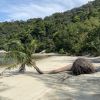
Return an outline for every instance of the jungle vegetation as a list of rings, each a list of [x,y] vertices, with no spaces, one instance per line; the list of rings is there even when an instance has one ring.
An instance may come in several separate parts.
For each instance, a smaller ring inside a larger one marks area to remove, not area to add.
[[[21,21],[2,22],[0,24],[0,49],[8,50],[10,50],[6,48],[8,47],[6,44],[14,42],[22,44],[19,46],[22,46],[24,48],[23,52],[25,50],[26,47],[24,46],[27,46],[28,48],[29,45],[32,41],[36,41],[37,48],[36,46],[35,51],[36,52],[41,52],[42,50],[46,50],[46,52],[54,52],[63,54],[74,55],[83,55],[87,54],[91,55],[98,56],[100,55],[100,0],[94,0],[96,1],[89,2],[89,3],[78,8],[75,8],[71,10],[63,12],[64,13],[54,13],[53,15],[45,17],[44,19],[40,18],[35,18],[25,21],[19,20]],[[28,52],[29,54],[29,51],[27,50]],[[31,49],[29,48],[26,49]]]

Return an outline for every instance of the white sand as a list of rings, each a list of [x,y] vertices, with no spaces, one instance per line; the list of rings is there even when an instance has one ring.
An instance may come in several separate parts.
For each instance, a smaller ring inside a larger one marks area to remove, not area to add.
[[[85,91],[87,90],[81,91],[82,90],[77,88],[77,85],[81,85],[81,83],[78,83],[83,78],[85,79],[81,81],[85,83],[88,79],[86,78],[90,78],[90,79],[95,77],[96,81],[98,81],[97,77],[98,78],[100,79],[100,74],[99,72],[94,74],[88,75],[83,75],[75,77],[73,75],[72,78],[66,79],[65,83],[61,84],[59,80],[65,75],[64,73],[60,75],[61,74],[51,75],[41,75],[37,74],[37,72],[32,68],[27,68],[27,70],[25,74],[16,74],[15,76],[15,73],[9,75],[4,77],[0,77],[0,100],[92,100],[90,96],[90,98],[88,98],[87,93],[88,95],[92,94],[91,95],[99,94],[99,97],[94,100],[99,100],[100,96],[100,92],[98,89],[98,87],[96,89],[92,89],[93,85],[89,88],[93,90],[91,91]],[[62,67],[67,65],[72,64],[72,63],[77,57],[58,56],[57,56],[53,56],[39,61],[37,61],[37,67],[38,65],[40,69],[44,71],[49,70],[50,70]],[[88,58],[91,59],[94,61],[95,66],[100,66],[100,57],[96,57],[98,58]],[[77,83],[78,84],[74,84],[75,82],[73,81],[77,80]],[[79,98],[81,97],[77,95],[80,95],[81,92],[82,98]],[[72,86],[69,86],[71,82],[72,84],[73,82]],[[73,88],[73,85],[75,85],[76,88]],[[84,99],[84,95],[86,97],[87,95],[87,98]],[[75,97],[77,99],[72,99]],[[98,84],[96,85],[97,87],[98,85]],[[92,83],[90,84],[92,85]],[[66,93],[68,94],[65,94]]]

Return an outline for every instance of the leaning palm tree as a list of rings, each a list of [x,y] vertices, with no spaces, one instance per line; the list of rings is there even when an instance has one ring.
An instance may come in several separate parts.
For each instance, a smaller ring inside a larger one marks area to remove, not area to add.
[[[7,68],[18,67],[19,63],[20,65],[19,72],[24,72],[25,70],[25,65],[32,66],[34,67],[39,74],[40,74],[44,73],[36,66],[35,61],[33,61],[32,53],[33,54],[34,53],[37,46],[36,44],[36,40],[32,40],[34,39],[30,40],[30,43],[29,41],[26,43],[22,43],[21,40],[10,40],[6,45],[5,43],[5,47],[7,52],[5,58],[6,56],[6,59],[12,58],[16,60],[15,64],[12,65],[14,66],[10,66]]]

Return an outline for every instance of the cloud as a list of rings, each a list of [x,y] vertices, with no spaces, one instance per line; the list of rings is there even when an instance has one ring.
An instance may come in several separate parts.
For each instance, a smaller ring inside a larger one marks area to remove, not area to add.
[[[1,11],[4,13],[6,13],[9,19],[20,20],[20,19],[24,20],[29,18],[38,17],[42,17],[42,18],[53,13],[58,11],[62,12],[63,11],[63,7],[59,5],[55,4],[49,4],[39,5],[31,3],[27,5],[25,4],[26,5],[14,6],[16,5],[12,6],[14,5],[7,7],[10,9],[5,9]]]
[[[11,2],[4,2],[7,0],[1,0],[0,3],[1,1],[0,8],[1,6],[0,14],[1,12],[3,16],[4,14],[4,18],[6,16],[5,20],[25,20],[31,18],[35,18],[40,17],[44,18],[44,17],[52,14],[53,13],[57,12],[61,12],[71,9],[75,7],[81,6],[83,4],[87,3],[88,1],[92,1],[90,0],[62,0],[64,1],[60,0],[52,0],[54,1],[48,0],[40,0],[42,1],[38,0],[34,1],[35,0],[21,0],[24,2],[20,2],[22,1],[20,0],[19,5],[17,2],[19,1],[15,0],[12,3],[11,0],[8,0]],[[2,4],[5,4],[6,7],[3,7]]]

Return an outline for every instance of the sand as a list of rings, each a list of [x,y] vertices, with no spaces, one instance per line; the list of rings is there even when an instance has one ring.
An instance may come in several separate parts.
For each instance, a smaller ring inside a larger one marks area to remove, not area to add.
[[[92,74],[83,75],[77,76],[73,76],[66,73],[67,72],[62,73],[49,75],[47,74],[40,75],[33,69],[35,68],[28,68],[27,66],[26,71],[24,74],[20,74],[13,70],[9,71],[7,71],[3,77],[0,77],[0,100],[100,100],[100,72],[99,72]],[[50,57],[37,61],[37,65],[41,70],[46,71],[59,68],[73,63],[74,60],[79,57],[63,56],[52,56],[54,57]],[[88,57],[88,59],[91,59],[93,63],[96,67],[100,67],[100,57]]]

